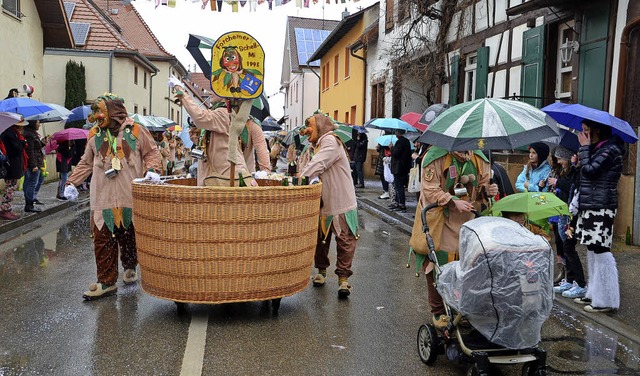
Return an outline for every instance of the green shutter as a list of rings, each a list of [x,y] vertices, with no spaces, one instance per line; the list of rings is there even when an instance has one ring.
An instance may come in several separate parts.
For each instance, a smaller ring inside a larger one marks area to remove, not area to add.
[[[457,99],[458,99],[459,70],[460,59],[459,55],[454,55],[451,59],[451,73],[449,89],[449,105],[453,106],[458,103]]]
[[[542,97],[543,92],[544,54],[544,25],[524,31],[523,36],[522,68],[521,77],[521,95],[524,97]],[[542,99],[530,98],[524,98],[523,101],[539,108],[542,106]]]
[[[476,79],[475,98],[478,99],[484,98],[487,96],[488,88],[487,86],[488,82],[489,58],[489,47],[482,47],[477,50],[477,58]]]
[[[609,3],[600,3],[592,7],[585,9],[581,33],[579,57],[578,98],[578,103],[594,108],[602,110],[604,105],[606,58],[609,10]]]

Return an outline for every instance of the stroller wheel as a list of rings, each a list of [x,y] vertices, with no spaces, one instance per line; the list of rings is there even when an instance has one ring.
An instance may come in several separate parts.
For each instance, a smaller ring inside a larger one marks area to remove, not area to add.
[[[424,324],[420,326],[417,337],[417,346],[420,358],[424,363],[428,365],[433,363],[436,359],[438,354],[438,348],[440,345],[440,341],[438,337],[436,329],[432,325]]]
[[[525,363],[522,368],[522,372],[521,375],[524,376],[546,376],[547,374],[546,369],[537,367],[534,362],[528,362],[530,363]]]
[[[467,372],[467,376],[487,376],[489,375],[486,371],[482,370],[476,365],[474,364],[469,368]]]

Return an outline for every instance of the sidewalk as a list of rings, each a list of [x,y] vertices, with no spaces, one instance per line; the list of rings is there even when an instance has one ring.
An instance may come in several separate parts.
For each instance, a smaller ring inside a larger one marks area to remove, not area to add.
[[[640,246],[628,246],[616,241],[613,248],[618,265],[621,295],[621,307],[618,312],[609,314],[590,314],[583,311],[582,307],[571,300],[557,296],[556,301],[557,305],[576,314],[592,320],[627,338],[640,343],[640,329],[637,323],[640,322],[640,311],[638,306],[640,301],[640,272]],[[39,213],[24,213],[24,197],[22,191],[15,192],[13,200],[13,213],[20,215],[20,219],[14,221],[0,220],[0,237],[10,232],[17,233],[26,233],[32,229],[31,225],[34,221],[53,215],[65,209],[75,207],[79,208],[89,207],[89,192],[81,192],[78,200],[73,202],[67,201],[59,201],[55,198],[56,194],[57,183],[53,182],[42,186],[38,199],[46,205],[40,207],[43,211]],[[388,209],[391,200],[378,198],[382,193],[382,187],[379,180],[368,179],[365,184],[365,188],[355,190],[360,208],[383,216],[396,222],[397,228],[407,236],[411,233],[417,201],[415,194],[406,193],[407,212],[395,212]],[[587,272],[586,257],[586,249],[579,245],[578,250],[582,259],[585,272]],[[395,250],[404,254],[408,253],[408,243],[406,248]],[[407,269],[408,274],[413,275],[414,268]]]
[[[570,299],[556,295],[555,301],[556,305],[577,315],[594,321],[623,336],[640,343],[640,294],[640,273],[636,272],[640,269],[640,246],[626,246],[623,241],[614,241],[613,253],[618,265],[621,299],[621,307],[617,312],[605,314],[594,314],[585,312],[582,305],[576,304]],[[383,193],[380,179],[370,179],[365,181],[365,188],[356,190],[359,208],[376,213],[381,213],[385,216],[391,218],[397,222],[399,230],[410,236],[412,228],[417,201],[415,193],[406,193],[406,212],[393,212],[386,207],[390,204],[390,199],[381,199],[377,198]],[[586,247],[579,245],[578,249],[586,275],[587,271],[586,254]],[[408,252],[408,243],[407,248],[396,250],[403,253]],[[414,274],[414,265],[406,273]]]

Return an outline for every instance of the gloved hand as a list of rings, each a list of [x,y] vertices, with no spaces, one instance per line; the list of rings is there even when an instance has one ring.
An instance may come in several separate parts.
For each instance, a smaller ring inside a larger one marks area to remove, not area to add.
[[[79,195],[79,193],[75,186],[71,184],[70,184],[65,187],[64,192],[63,194],[65,198],[72,201],[77,199]]]
[[[152,182],[156,183],[160,182],[160,175],[157,173],[150,171],[148,171],[145,176],[145,180],[148,180]]]

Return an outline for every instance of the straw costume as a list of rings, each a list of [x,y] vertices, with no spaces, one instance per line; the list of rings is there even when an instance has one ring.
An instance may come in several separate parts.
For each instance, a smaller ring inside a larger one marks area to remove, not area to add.
[[[352,182],[350,164],[343,144],[339,138],[333,131],[336,126],[329,117],[322,114],[316,114],[306,120],[306,126],[300,133],[308,136],[314,153],[309,162],[305,164],[301,171],[300,175],[309,177],[311,182],[316,178],[320,178],[323,184],[318,241],[315,253],[315,266],[318,270],[318,274],[314,277],[313,284],[317,287],[324,286],[326,278],[326,269],[331,265],[328,257],[331,233],[335,234],[336,240],[337,258],[335,271],[339,279],[338,296],[343,299],[350,295],[352,288],[347,279],[352,275],[351,267],[357,243],[357,204]]]
[[[94,248],[97,270],[97,283],[93,283],[83,296],[87,301],[114,294],[117,290],[116,283],[118,276],[118,250],[120,249],[122,266],[125,270],[123,279],[125,283],[135,283],[138,278],[136,273],[137,259],[135,236],[133,221],[132,179],[144,177],[159,181],[160,157],[156,144],[152,136],[147,129],[135,123],[127,115],[123,100],[111,94],[106,94],[97,98],[91,106],[93,112],[89,117],[89,121],[97,123],[90,131],[85,151],[77,166],[67,181],[67,185],[77,186],[83,183],[88,176],[92,174],[92,187],[90,194],[91,219],[94,238]],[[111,174],[107,174],[107,170],[112,170]]]

